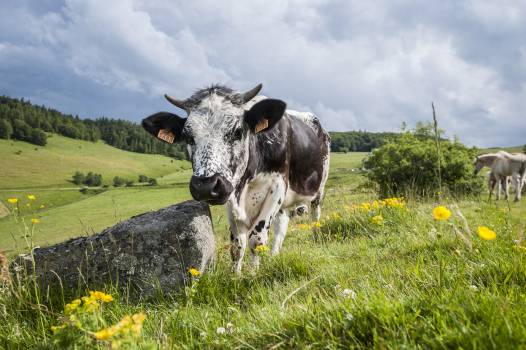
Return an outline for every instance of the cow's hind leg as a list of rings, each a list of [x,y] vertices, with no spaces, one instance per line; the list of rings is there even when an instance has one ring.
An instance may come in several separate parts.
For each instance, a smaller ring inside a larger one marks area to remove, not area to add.
[[[323,167],[322,180],[317,194],[315,198],[311,203],[311,219],[315,221],[319,221],[321,214],[321,203],[324,197],[324,190],[326,182],[328,178],[329,173],[330,153],[329,152],[323,162]],[[330,142],[328,142],[327,146],[330,151]]]
[[[286,210],[281,208],[276,216],[274,223],[274,240],[271,253],[273,255],[277,255],[281,248],[286,235],[290,218]]]

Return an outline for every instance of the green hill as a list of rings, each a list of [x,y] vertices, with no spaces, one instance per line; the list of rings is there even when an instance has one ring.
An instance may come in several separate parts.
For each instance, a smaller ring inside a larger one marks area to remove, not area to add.
[[[101,141],[95,142],[77,140],[53,134],[49,139],[46,146],[36,146],[26,142],[11,140],[0,140],[0,157],[1,161],[0,174],[0,189],[23,189],[37,187],[55,187],[74,186],[69,181],[75,171],[100,173],[103,177],[103,183],[110,184],[114,176],[119,176],[135,180],[138,174],[143,174],[153,178],[172,173],[183,168],[189,169],[189,162],[174,160],[166,156],[142,154],[124,151],[107,145]]]

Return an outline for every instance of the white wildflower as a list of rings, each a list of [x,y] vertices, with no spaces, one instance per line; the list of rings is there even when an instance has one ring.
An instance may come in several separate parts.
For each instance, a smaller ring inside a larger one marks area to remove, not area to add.
[[[341,292],[341,296],[345,298],[349,298],[356,299],[356,292],[350,289],[345,289]]]
[[[216,329],[216,333],[220,335],[225,334],[226,330],[224,327],[219,327]]]

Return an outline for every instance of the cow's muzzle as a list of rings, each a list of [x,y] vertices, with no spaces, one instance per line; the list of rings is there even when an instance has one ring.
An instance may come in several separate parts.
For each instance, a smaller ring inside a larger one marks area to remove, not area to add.
[[[219,174],[216,174],[210,177],[206,177],[192,176],[190,183],[190,191],[194,199],[199,201],[206,202],[212,205],[218,205],[226,203],[233,190],[232,184]]]

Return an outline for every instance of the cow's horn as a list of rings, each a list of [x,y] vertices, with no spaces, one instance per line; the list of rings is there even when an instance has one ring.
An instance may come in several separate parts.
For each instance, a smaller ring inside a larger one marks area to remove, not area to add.
[[[189,113],[189,109],[188,108],[185,104],[185,101],[176,99],[166,94],[165,93],[165,98],[171,103],[177,107],[178,107],[184,110],[188,113]]]
[[[257,85],[252,89],[242,94],[242,98],[244,103],[248,102],[249,101],[257,95],[262,88],[262,84],[261,83]]]

